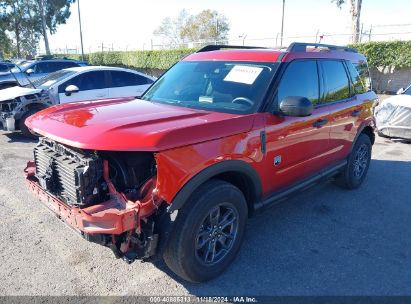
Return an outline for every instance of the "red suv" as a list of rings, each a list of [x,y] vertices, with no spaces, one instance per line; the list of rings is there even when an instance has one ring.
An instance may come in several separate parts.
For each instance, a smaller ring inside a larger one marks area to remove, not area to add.
[[[34,159],[25,170],[29,187],[55,213],[88,240],[110,247],[116,255],[130,262],[136,259],[146,259],[157,254],[162,255],[169,268],[185,280],[200,282],[216,277],[233,261],[242,243],[247,219],[257,210],[285,199],[293,192],[300,191],[325,178],[334,177],[339,184],[349,189],[357,188],[363,182],[369,166],[374,135],[374,123],[371,109],[378,96],[371,90],[366,58],[352,49],[322,44],[294,43],[286,50],[222,46],[208,46],[177,63],[151,86],[141,99],[121,99],[60,105],[42,111],[27,120],[28,127],[43,136],[34,150]]]

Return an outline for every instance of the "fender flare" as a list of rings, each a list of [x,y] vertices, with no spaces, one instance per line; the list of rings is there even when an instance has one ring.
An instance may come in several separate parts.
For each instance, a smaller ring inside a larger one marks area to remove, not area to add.
[[[363,123],[358,129],[357,133],[354,139],[351,147],[350,152],[350,154],[357,140],[360,135],[361,134],[362,134],[365,128],[368,127],[372,128],[373,132],[376,132],[374,131],[375,129],[371,123]]]
[[[167,211],[170,213],[182,208],[193,192],[201,185],[205,182],[220,174],[230,172],[236,172],[246,175],[249,182],[251,182],[253,188],[253,192],[251,195],[252,202],[257,202],[261,199],[262,191],[262,185],[258,174],[254,168],[246,162],[239,160],[226,160],[208,167],[200,172],[189,180],[179,191],[173,199]]]

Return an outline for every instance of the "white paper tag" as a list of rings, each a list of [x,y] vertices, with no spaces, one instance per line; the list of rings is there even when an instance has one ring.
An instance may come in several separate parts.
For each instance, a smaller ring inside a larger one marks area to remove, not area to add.
[[[253,84],[258,76],[262,72],[263,68],[259,67],[255,67],[239,65],[235,65],[231,70],[226,76],[223,81],[228,81],[241,83],[248,84]]]
[[[212,103],[213,103],[213,97],[209,96],[200,96],[199,98],[199,102]]]

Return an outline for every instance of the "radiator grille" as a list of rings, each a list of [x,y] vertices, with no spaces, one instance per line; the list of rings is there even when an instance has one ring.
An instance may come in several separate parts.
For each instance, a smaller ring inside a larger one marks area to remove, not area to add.
[[[41,186],[50,193],[60,198],[69,205],[84,206],[92,204],[94,197],[100,194],[99,186],[103,172],[103,167],[101,159],[97,156],[91,153],[80,153],[48,139],[42,138],[34,151],[34,156],[36,164],[36,176]]]

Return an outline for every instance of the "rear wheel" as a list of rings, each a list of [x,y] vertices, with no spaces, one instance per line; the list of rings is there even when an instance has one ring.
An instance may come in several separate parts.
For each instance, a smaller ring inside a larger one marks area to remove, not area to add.
[[[24,114],[23,115],[19,121],[19,127],[22,133],[25,137],[33,139],[37,139],[38,137],[37,135],[33,134],[25,124],[26,119],[30,116],[40,111],[42,109],[30,109]]]
[[[371,154],[372,146],[370,138],[365,134],[360,134],[354,146],[348,159],[348,162],[345,168],[340,174],[337,179],[337,184],[345,188],[349,189],[353,189],[357,188],[361,185],[367,174],[371,158]]]
[[[184,206],[178,213],[175,224],[163,256],[166,263],[170,269],[185,280],[193,282],[202,282],[214,278],[223,272],[231,263],[237,254],[243,239],[248,211],[246,201],[241,191],[236,187],[226,182],[218,180],[212,180],[199,187]]]

